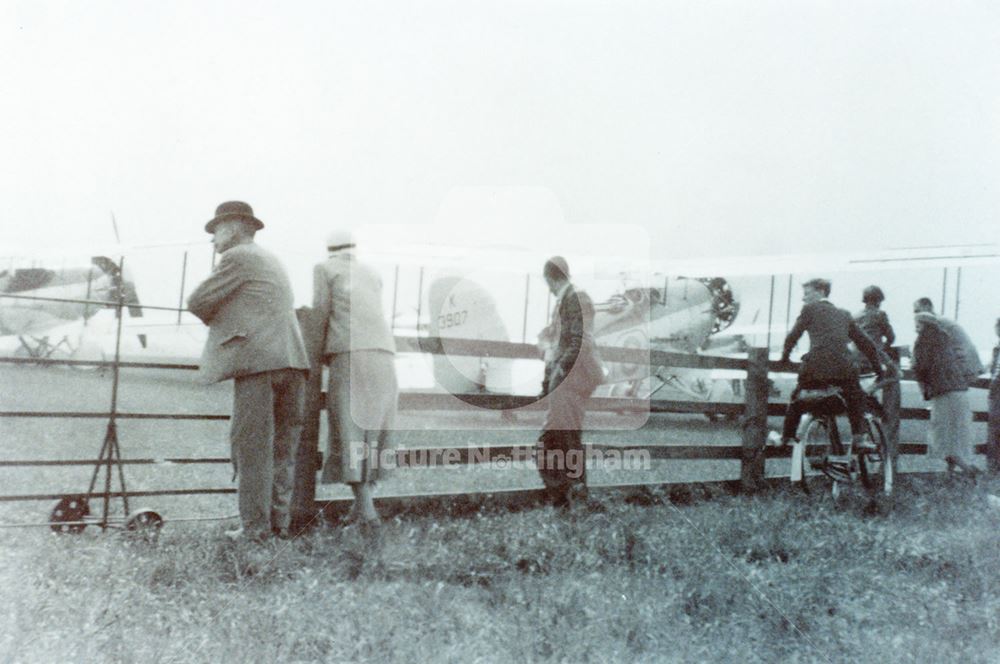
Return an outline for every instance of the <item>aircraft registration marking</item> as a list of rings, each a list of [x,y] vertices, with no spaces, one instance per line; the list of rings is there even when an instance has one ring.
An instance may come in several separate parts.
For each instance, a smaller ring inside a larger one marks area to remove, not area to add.
[[[438,329],[444,329],[463,325],[466,323],[468,316],[468,310],[463,310],[441,315],[438,316]]]

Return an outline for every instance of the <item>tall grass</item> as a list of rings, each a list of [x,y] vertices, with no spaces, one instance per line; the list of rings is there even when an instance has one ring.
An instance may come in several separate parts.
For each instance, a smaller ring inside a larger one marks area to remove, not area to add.
[[[152,544],[89,530],[82,535],[57,537],[37,530],[3,534],[0,578],[7,606],[0,623],[0,650],[8,661],[226,662],[230,661],[571,662],[637,661],[1000,662],[1000,515],[985,506],[985,489],[948,481],[908,479],[891,511],[872,516],[859,494],[834,507],[828,495],[807,496],[783,490],[755,497],[714,496],[711,500],[692,500],[690,495],[649,493],[639,502],[616,494],[565,515],[545,507],[517,512],[482,511],[463,519],[409,513],[386,523],[377,541],[351,529],[325,527],[293,541],[258,546],[229,543],[218,524],[167,524],[158,542]]]

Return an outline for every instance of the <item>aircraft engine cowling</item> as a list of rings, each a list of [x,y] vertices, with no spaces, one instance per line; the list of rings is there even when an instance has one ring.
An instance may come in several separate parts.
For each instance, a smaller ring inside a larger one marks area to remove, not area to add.
[[[733,290],[724,278],[718,277],[699,279],[708,289],[712,299],[712,307],[715,320],[711,334],[717,333],[729,327],[735,320],[739,311],[739,303]]]

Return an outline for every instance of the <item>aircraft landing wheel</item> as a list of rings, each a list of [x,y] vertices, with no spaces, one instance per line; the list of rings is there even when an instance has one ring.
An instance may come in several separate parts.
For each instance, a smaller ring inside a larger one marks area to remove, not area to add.
[[[150,509],[141,509],[134,512],[127,518],[126,525],[126,531],[140,539],[155,540],[159,533],[163,525],[163,518],[156,512]]]
[[[90,512],[87,499],[82,496],[63,496],[52,510],[50,521],[52,531],[59,534],[79,534],[85,529],[87,524],[83,522]]]

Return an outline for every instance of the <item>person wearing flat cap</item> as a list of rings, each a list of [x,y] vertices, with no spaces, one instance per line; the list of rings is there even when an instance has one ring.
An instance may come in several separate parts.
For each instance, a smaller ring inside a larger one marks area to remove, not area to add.
[[[233,201],[219,204],[214,217],[204,225],[220,258],[209,277],[192,292],[188,299],[188,309],[210,328],[200,364],[200,376],[208,383],[234,379],[234,393],[230,435],[233,462],[238,478],[238,501],[242,528],[226,533],[230,538],[261,541],[273,535],[288,537],[295,456],[302,419],[305,374],[310,365],[294,309],[292,290],[288,275],[277,257],[254,242],[254,234],[264,226],[245,202]]]
[[[375,482],[384,477],[395,461],[391,435],[397,408],[398,387],[395,369],[395,342],[383,311],[381,278],[375,270],[355,257],[355,241],[349,232],[333,232],[327,239],[328,258],[315,266],[313,307],[321,326],[319,335],[324,362],[328,368],[327,405],[329,428],[328,452],[321,475],[321,483],[347,483],[352,489],[355,500],[347,520],[368,528],[379,524],[379,516],[372,501]]]

